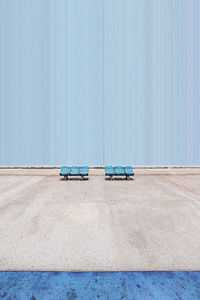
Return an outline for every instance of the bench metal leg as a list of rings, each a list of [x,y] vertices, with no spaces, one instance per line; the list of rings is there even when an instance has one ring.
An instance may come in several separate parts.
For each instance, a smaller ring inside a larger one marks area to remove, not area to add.
[[[64,178],[66,180],[68,180],[68,175],[65,175]]]
[[[126,175],[126,180],[130,179],[129,178],[129,175]]]
[[[81,176],[81,180],[84,180],[84,176],[82,174]]]
[[[110,180],[114,179],[113,178],[112,174],[111,176],[110,174]]]

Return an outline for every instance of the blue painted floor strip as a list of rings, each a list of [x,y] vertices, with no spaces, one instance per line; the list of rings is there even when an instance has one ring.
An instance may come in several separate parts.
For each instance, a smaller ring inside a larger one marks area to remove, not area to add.
[[[119,300],[117,299],[144,300],[152,299],[161,300],[191,300],[200,299],[200,272],[0,272],[0,299],[33,300],[70,300],[81,299],[81,300],[108,299]]]

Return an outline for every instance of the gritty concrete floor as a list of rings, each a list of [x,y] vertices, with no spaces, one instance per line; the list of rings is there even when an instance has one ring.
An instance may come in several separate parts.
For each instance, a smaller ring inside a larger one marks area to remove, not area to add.
[[[91,175],[88,181],[71,180],[67,181],[60,181],[58,169],[0,169],[0,270],[170,270],[200,270],[200,168],[193,169],[136,169],[135,179],[130,181],[122,180],[109,181],[104,179],[104,170],[91,170]]]

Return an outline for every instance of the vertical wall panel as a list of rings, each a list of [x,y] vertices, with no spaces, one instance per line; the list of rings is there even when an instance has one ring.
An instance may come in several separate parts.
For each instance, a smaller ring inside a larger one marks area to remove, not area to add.
[[[105,113],[105,162],[116,164],[129,164],[133,163],[142,164],[147,164],[152,161],[153,149],[153,145],[149,138],[152,131],[150,119],[147,115],[152,116],[152,91],[151,76],[150,72],[152,67],[151,60],[150,38],[151,30],[151,7],[147,1],[124,1],[118,0],[105,2],[105,6],[104,10],[105,14],[105,29],[104,33],[105,37],[104,47],[105,55],[104,61],[105,61],[104,75],[105,83],[104,97],[105,105],[104,109]],[[149,153],[145,150],[149,147]]]
[[[83,164],[97,165],[102,164],[103,152],[103,104],[102,100],[103,90],[103,58],[102,54],[103,36],[103,28],[102,24],[103,14],[103,6],[102,1],[96,1],[90,0],[88,1],[82,0],[80,1],[70,1],[68,7],[68,59],[68,75],[67,79],[68,97],[68,108],[67,112],[68,126],[67,136],[68,146],[69,160],[72,164],[76,163]]]
[[[0,81],[0,111],[1,119],[0,135],[1,139],[0,152],[0,165],[54,165],[66,163],[73,164],[102,164],[103,150],[103,104],[102,100],[103,88],[103,61],[102,50],[103,28],[102,24],[103,16],[103,5],[102,1],[82,0],[42,0],[31,1],[27,0],[10,1],[0,0],[0,62],[1,66]]]
[[[105,163],[128,163],[136,165],[200,165],[200,155],[199,151],[200,139],[200,67],[200,54],[198,53],[200,41],[200,1],[174,0],[165,1],[157,0],[146,1],[128,0],[111,0],[105,1],[104,14],[105,25],[104,36],[104,80],[105,144]]]
[[[158,165],[200,165],[200,10],[200,2],[196,0],[170,0],[166,1],[158,0],[102,0],[98,1],[88,0],[33,0],[0,0],[0,165],[58,165],[66,163],[96,165],[113,164]]]

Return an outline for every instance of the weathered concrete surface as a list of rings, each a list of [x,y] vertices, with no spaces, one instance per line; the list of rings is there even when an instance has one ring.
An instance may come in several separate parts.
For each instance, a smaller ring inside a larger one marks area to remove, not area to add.
[[[135,181],[118,180],[108,181],[104,179],[103,170],[92,170],[89,181],[70,180],[66,181],[60,181],[58,169],[22,169],[18,170],[6,169],[0,169],[0,270],[7,270],[124,270],[182,270],[200,270],[200,169],[136,169]]]

